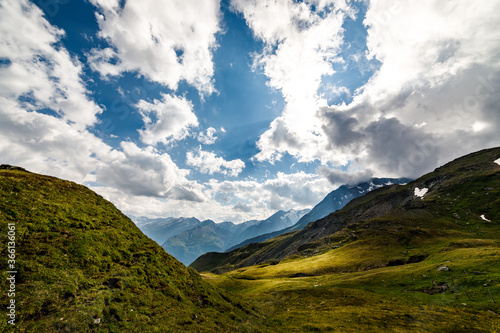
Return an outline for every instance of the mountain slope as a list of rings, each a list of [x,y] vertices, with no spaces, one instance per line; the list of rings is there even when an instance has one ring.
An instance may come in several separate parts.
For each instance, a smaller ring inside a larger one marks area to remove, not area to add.
[[[16,307],[15,330],[22,332],[83,332],[87,331],[134,332],[139,328],[143,332],[190,331],[222,331],[253,330],[249,321],[251,310],[244,303],[204,282],[194,270],[187,268],[165,252],[161,247],[141,233],[134,223],[119,211],[109,202],[85,187],[71,182],[27,172],[10,166],[1,166],[0,171],[0,224],[4,240],[0,244],[2,267],[7,267],[7,227],[15,234],[15,262],[10,269],[15,271],[15,295],[11,298],[3,297],[0,304],[5,310],[11,300],[15,300]],[[10,332],[15,328],[2,319],[0,326],[0,332]],[[1,278],[5,281],[10,274],[2,269]]]
[[[267,240],[292,231],[300,230],[308,224],[324,217],[335,211],[340,209],[353,199],[363,195],[372,190],[384,186],[395,184],[403,184],[412,181],[408,178],[398,178],[394,179],[390,178],[373,178],[368,182],[363,182],[355,186],[343,185],[328,194],[325,198],[306,214],[294,225],[284,229],[272,232],[247,239],[240,243],[226,250],[227,251],[231,251],[240,247],[253,243],[263,242]]]
[[[271,260],[275,263],[289,257],[298,256],[303,257],[314,256],[351,243],[361,242],[361,239],[376,239],[380,242],[387,242],[387,238],[394,238],[396,242],[409,243],[412,237],[431,238],[441,233],[458,233],[471,232],[471,222],[486,222],[482,217],[498,224],[500,219],[500,165],[494,162],[500,157],[500,147],[475,153],[458,159],[404,186],[393,185],[375,190],[353,200],[342,209],[324,218],[309,224],[301,230],[285,234],[262,243],[252,244],[227,253],[209,253],[197,259],[191,266],[199,271],[223,272],[240,267],[254,265]],[[368,267],[385,264],[372,262]],[[360,263],[364,258],[358,258]]]
[[[267,219],[260,221],[249,221],[236,225],[230,222],[225,222],[218,224],[209,220],[201,222],[199,225],[170,238],[161,245],[164,249],[180,261],[187,265],[191,264],[194,260],[205,253],[214,251],[219,252],[223,251],[244,239],[272,231],[278,230],[295,224],[308,210],[297,211],[292,210],[287,212],[279,211]]]
[[[194,228],[202,223],[202,222],[195,218],[175,218],[171,217],[167,218],[150,219],[145,217],[138,217],[133,219],[134,221],[143,233],[158,243],[161,244],[171,237],[175,236],[187,230]]]
[[[162,246],[166,251],[180,261],[187,265],[188,265],[201,255],[208,252],[217,251],[224,251],[229,244],[228,242],[235,237],[234,233],[210,220],[208,220],[203,222],[198,226],[168,239]]]
[[[396,184],[405,184],[411,182],[412,180],[408,178],[373,178],[367,182],[363,182],[353,186],[343,185],[330,193],[317,205],[307,214],[302,217],[294,226],[287,231],[291,231],[300,230],[308,224],[325,217],[334,212],[342,208],[353,199],[361,196],[373,190],[384,186]]]
[[[298,246],[283,260],[271,260],[257,265],[238,268],[223,274],[203,273],[204,278],[224,289],[256,302],[267,316],[258,328],[268,332],[426,332],[432,333],[453,332],[500,332],[500,162],[500,147],[472,154],[456,160],[407,185],[378,190],[354,200],[343,209],[309,225],[301,231],[303,238],[317,239]],[[238,248],[224,264],[216,254],[212,263],[206,262],[221,270],[233,269],[241,261],[289,241],[300,232],[295,232],[269,241],[263,244],[249,244],[245,252]],[[341,230],[330,233],[335,227]]]
[[[233,245],[237,242],[242,240],[260,236],[261,235],[285,229],[293,226],[305,215],[310,211],[309,209],[301,210],[300,211],[292,210],[286,212],[281,210],[277,212],[265,220],[260,221],[256,224],[248,227],[233,241]]]

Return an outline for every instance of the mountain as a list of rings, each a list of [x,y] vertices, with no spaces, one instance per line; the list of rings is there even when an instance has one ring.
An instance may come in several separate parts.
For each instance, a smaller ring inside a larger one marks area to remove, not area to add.
[[[11,281],[9,292],[0,301],[0,306],[5,310],[10,307],[8,319],[15,323],[15,327],[4,318],[0,323],[1,332],[50,332],[135,332],[139,330],[143,332],[202,331],[216,332],[255,331],[254,325],[249,322],[257,314],[246,302],[205,282],[195,271],[184,266],[141,232],[132,221],[100,196],[81,185],[51,177],[31,173],[19,168],[3,165],[0,168],[0,225],[6,241],[0,243],[0,260],[4,268],[0,274],[3,281]]]
[[[288,232],[300,230],[308,224],[324,217],[335,211],[340,209],[353,199],[363,195],[370,191],[384,186],[396,184],[406,184],[412,180],[408,178],[373,178],[369,181],[360,183],[354,186],[343,185],[331,192],[318,204],[308,213],[303,216],[297,223],[290,227],[280,230],[264,234],[251,238],[247,239],[240,243],[226,250],[231,251],[248,244],[262,242]]]
[[[343,208],[321,219],[309,224],[301,230],[281,235],[262,243],[254,243],[226,253],[209,253],[197,259],[191,266],[199,271],[223,272],[237,268],[263,263],[269,261],[276,263],[288,258],[314,256],[354,242],[369,241],[377,248],[393,239],[397,243],[409,244],[414,239],[430,239],[439,235],[455,235],[474,232],[487,222],[485,229],[497,227],[500,220],[500,165],[494,162],[500,157],[500,147],[471,154],[451,162],[420,178],[405,185],[393,185],[379,188],[353,200]],[[372,268],[388,263],[371,263]],[[397,258],[403,263],[412,258]],[[358,263],[364,262],[364,258],[359,256]]]
[[[467,155],[445,165],[407,185],[380,188],[353,200],[343,208],[297,231],[282,235],[263,243],[249,245],[229,253],[204,255],[191,265],[201,271],[226,272],[219,275],[207,272],[202,274],[214,285],[255,301],[266,314],[258,329],[267,332],[427,332],[431,333],[452,332],[500,332],[500,147]],[[252,266],[247,265],[252,259],[259,263]]]
[[[170,254],[185,264],[188,265],[201,255],[208,252],[219,251],[225,251],[226,249],[243,240],[260,234],[278,230],[294,225],[301,217],[310,210],[303,210],[299,211],[291,210],[287,212],[279,211],[267,219],[259,221],[249,221],[236,225],[230,222],[216,223],[210,220],[204,221],[198,225],[175,236],[171,237],[162,244],[162,247]]]
[[[233,244],[239,240],[251,238],[272,232],[281,230],[285,229],[294,225],[305,215],[311,211],[309,209],[299,210],[301,211],[291,210],[286,212],[281,210],[277,212],[270,217],[265,220],[260,221],[254,225],[248,227],[239,235],[238,239],[234,240]]]
[[[311,222],[318,220],[342,208],[353,199],[361,196],[375,189],[385,186],[396,184],[405,184],[411,182],[413,179],[405,178],[373,178],[367,182],[363,182],[353,186],[343,185],[330,193],[307,214],[302,217],[294,226],[287,231],[291,231],[300,230]]]
[[[132,219],[144,234],[160,244],[161,244],[166,240],[185,231],[193,228],[201,224],[202,222],[195,218],[183,218],[185,217],[175,218],[171,217],[167,218],[150,219],[146,217],[137,217]]]
[[[169,238],[162,246],[167,252],[185,264],[188,265],[201,255],[208,252],[217,251],[224,251],[228,245],[228,242],[235,237],[234,233],[210,220],[208,220],[203,222],[199,225],[178,235]]]

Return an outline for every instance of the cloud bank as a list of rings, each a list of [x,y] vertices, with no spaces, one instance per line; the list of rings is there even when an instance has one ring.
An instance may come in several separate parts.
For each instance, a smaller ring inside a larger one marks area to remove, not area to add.
[[[416,177],[457,156],[479,149],[500,144],[500,140],[496,132],[499,127],[500,53],[500,19],[494,14],[500,10],[500,2],[494,1],[472,8],[469,1],[415,3],[411,1],[375,1],[368,3],[364,24],[367,30],[366,53],[356,53],[355,57],[380,61],[380,67],[365,85],[358,87],[350,104],[328,105],[318,92],[324,83],[321,78],[332,74],[335,63],[348,63],[340,54],[341,47],[353,47],[344,43],[344,22],[358,13],[353,6],[355,2],[306,1],[298,3],[290,1],[257,1],[233,0],[234,7],[242,13],[256,36],[266,44],[264,51],[255,57],[256,64],[262,67],[269,79],[268,84],[281,90],[286,102],[282,115],[273,121],[270,127],[260,138],[258,145],[260,152],[254,157],[260,161],[273,161],[288,153],[303,162],[317,160],[324,164],[344,166],[351,162],[380,176],[405,176]],[[279,20],[272,22],[278,12],[282,13]],[[341,92],[343,86],[329,88]]]

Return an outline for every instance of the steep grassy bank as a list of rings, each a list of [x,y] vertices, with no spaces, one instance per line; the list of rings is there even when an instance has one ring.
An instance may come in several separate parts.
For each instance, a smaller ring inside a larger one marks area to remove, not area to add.
[[[81,185],[4,166],[0,173],[0,221],[1,229],[0,258],[3,268],[7,267],[8,223],[15,223],[16,275],[15,298],[2,297],[1,307],[5,310],[11,298],[16,300],[16,332],[160,332],[184,331],[217,332],[254,331],[252,321],[257,320],[258,313],[244,302],[204,281],[194,270],[187,268],[165,252],[160,246],[142,234],[136,226],[110,203]],[[14,331],[5,318],[0,322],[0,332]],[[6,281],[8,274],[4,268],[1,273],[2,280]]]

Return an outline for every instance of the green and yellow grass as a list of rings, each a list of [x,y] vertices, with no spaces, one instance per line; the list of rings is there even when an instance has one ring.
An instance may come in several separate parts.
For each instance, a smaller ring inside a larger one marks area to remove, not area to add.
[[[109,202],[83,186],[70,182],[17,170],[0,170],[0,260],[3,269],[0,275],[4,282],[7,277],[7,223],[16,223],[16,315],[15,328],[7,323],[6,308],[9,301],[6,281],[1,304],[4,313],[0,325],[0,332],[177,332],[181,331],[212,332],[255,331],[251,321],[260,315],[251,306],[239,298],[222,291],[203,281],[197,272],[187,268],[165,252],[161,247],[147,237],[124,215]]]
[[[263,331],[272,332],[500,332],[500,241],[496,239],[461,239],[442,237],[403,247],[392,244],[386,252],[378,248],[380,239],[357,241],[315,257],[290,259],[275,265],[266,264],[242,268],[222,275],[203,273],[204,278],[223,289],[255,301],[266,315],[260,326]],[[406,259],[413,255],[429,255],[421,262],[394,266],[383,266],[392,260]],[[450,271],[437,271],[443,265],[449,266]],[[437,290],[438,286],[446,286],[446,290]]]
[[[214,254],[198,259],[198,265],[214,272],[227,271],[223,274],[203,273],[204,278],[223,289],[255,301],[265,314],[260,326],[266,332],[466,332],[500,332],[500,167],[492,162],[500,156],[500,147],[472,154],[456,160],[407,185],[374,191],[353,201],[341,210],[322,220],[310,224],[298,233],[285,235],[262,244],[256,244],[221,255]],[[229,271],[232,257],[250,258],[263,257],[264,250],[268,255],[266,262]],[[413,194],[414,187],[431,188],[424,198],[416,198]],[[334,229],[335,224],[343,227]],[[485,215],[490,222],[480,216]],[[450,269],[439,270],[445,266]]]

